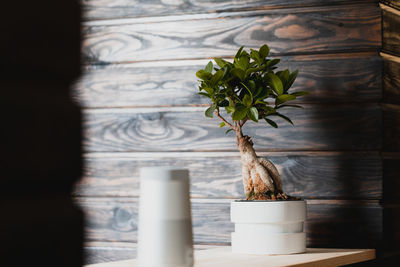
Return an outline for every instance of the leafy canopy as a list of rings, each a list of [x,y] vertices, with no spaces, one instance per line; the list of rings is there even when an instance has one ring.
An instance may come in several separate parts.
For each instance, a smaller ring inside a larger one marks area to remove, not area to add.
[[[251,49],[250,54],[243,49],[243,45],[236,53],[233,63],[224,60],[220,58],[214,58],[216,66],[210,61],[205,68],[197,71],[196,76],[200,79],[199,94],[212,100],[211,106],[205,111],[205,115],[212,118],[215,113],[224,121],[220,124],[220,127],[227,125],[235,129],[235,125],[242,126],[248,119],[257,122],[263,119],[274,128],[278,127],[277,123],[272,119],[275,116],[281,117],[289,123],[293,124],[290,118],[280,113],[280,109],[287,107],[296,107],[300,108],[302,106],[287,104],[300,96],[308,94],[308,92],[300,91],[291,93],[289,90],[297,77],[298,71],[291,72],[287,69],[282,71],[275,71],[280,59],[271,59],[267,58],[269,54],[269,48],[265,43],[258,51]],[[221,108],[225,108],[226,112],[230,115],[233,122],[232,124],[221,117],[219,113]]]

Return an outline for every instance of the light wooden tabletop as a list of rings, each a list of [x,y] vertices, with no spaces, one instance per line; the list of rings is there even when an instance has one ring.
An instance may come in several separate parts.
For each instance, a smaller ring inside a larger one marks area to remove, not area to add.
[[[314,266],[322,266],[324,267],[339,266],[375,259],[375,249],[338,249],[316,248],[308,248],[306,253],[287,255],[259,255],[237,254],[233,254],[230,247],[222,247],[219,248],[195,251],[195,267],[221,267],[225,266],[236,267],[250,266],[255,267],[272,267],[295,266],[299,267]],[[136,266],[136,260],[126,260],[124,261],[112,262],[89,265],[84,266],[86,267],[132,267]]]

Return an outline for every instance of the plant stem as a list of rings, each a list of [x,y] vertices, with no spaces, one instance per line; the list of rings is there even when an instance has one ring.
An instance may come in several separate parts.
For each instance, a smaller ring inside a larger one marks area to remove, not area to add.
[[[236,127],[234,126],[230,123],[224,118],[220,115],[219,110],[220,109],[216,109],[215,112],[215,113],[222,121],[233,129],[236,130]]]

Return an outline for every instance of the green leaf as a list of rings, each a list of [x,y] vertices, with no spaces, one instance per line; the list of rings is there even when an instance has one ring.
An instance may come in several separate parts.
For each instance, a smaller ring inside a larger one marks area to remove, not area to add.
[[[221,69],[219,70],[215,73],[211,79],[211,81],[210,81],[212,86],[214,86],[220,81],[224,74],[224,71]]]
[[[280,61],[280,59],[271,59],[273,60],[269,60],[265,65],[265,69],[267,69],[279,63]]]
[[[235,105],[231,98],[228,98],[229,104],[230,107],[234,107]]]
[[[214,89],[210,87],[204,87],[203,89],[211,96],[215,95],[214,94]]]
[[[228,100],[225,99],[223,100],[217,104],[219,105],[217,106],[224,107],[229,106],[229,104]]]
[[[202,95],[206,97],[211,98],[209,94],[204,92],[199,92],[198,94]]]
[[[291,87],[295,80],[298,74],[298,70],[297,70],[293,72],[289,75],[288,83],[287,81],[285,88],[286,91]]]
[[[286,88],[286,85],[288,81],[289,77],[289,71],[287,68],[286,70],[277,72],[276,75],[279,77],[283,84],[283,87]]]
[[[273,108],[268,106],[264,106],[260,108],[263,109],[265,113],[264,116],[268,116],[268,115],[276,113],[276,110]]]
[[[221,122],[219,125],[220,129],[221,128],[225,126],[225,122]]]
[[[235,110],[235,108],[230,106],[226,106],[225,109],[226,110],[228,114],[234,112]]]
[[[206,72],[211,73],[213,69],[213,64],[211,61],[206,65],[205,70]]]
[[[246,76],[248,76],[252,73],[257,72],[264,69],[264,65],[261,66],[256,68],[248,68],[246,71]]]
[[[250,95],[246,94],[246,96],[245,94],[242,101],[245,106],[250,107],[251,107],[252,103],[252,97]]]
[[[270,50],[267,44],[264,44],[264,45],[260,47],[259,52],[261,58],[263,59],[269,55],[269,52]]]
[[[266,122],[272,126],[272,127],[277,128],[278,128],[278,125],[273,121],[267,118],[265,118]]]
[[[275,105],[278,105],[283,103],[289,101],[296,99],[296,97],[292,95],[286,94],[282,94],[284,95],[281,95],[276,98]]]
[[[214,58],[214,60],[217,64],[218,66],[222,68],[230,62],[228,62],[222,59],[218,58]]]
[[[251,49],[250,49],[251,51],[250,56],[253,60],[257,61],[257,62],[259,65],[261,60],[259,52],[255,50]]]
[[[239,58],[244,47],[245,46],[241,46],[237,52],[235,56],[235,58]]]
[[[215,112],[216,107],[217,106],[213,105],[211,106],[205,111],[205,115],[206,117],[213,118],[214,110]]]
[[[258,112],[257,108],[253,107],[252,106],[249,110],[248,115],[250,119],[256,122],[258,122],[258,117],[259,119]]]
[[[204,70],[200,70],[196,72],[196,76],[201,79],[204,80],[210,80],[212,78],[212,74]]]
[[[237,121],[241,120],[245,118],[247,114],[247,110],[248,110],[247,108],[243,106],[239,106],[239,108],[238,106],[232,115],[232,119]]]
[[[266,88],[262,88],[261,92],[260,93],[256,95],[256,104],[259,100],[260,101],[264,99],[267,98],[268,95],[270,91]]]
[[[232,127],[231,129],[229,129],[224,133],[227,134],[232,131],[233,131]]]
[[[242,81],[243,81],[245,76],[245,72],[241,69],[237,68],[233,68],[231,71],[231,73],[232,75],[237,77]]]
[[[290,94],[297,97],[298,96],[308,95],[310,93],[306,91],[299,91],[297,92],[292,93]]]
[[[291,124],[294,125],[290,118],[289,118],[286,116],[282,114],[278,113],[275,113],[270,115],[271,116],[278,116],[282,118]]]
[[[249,80],[248,82],[250,90],[253,92],[255,91],[256,83],[255,84],[254,80]]]
[[[249,64],[249,57],[245,55],[242,55],[239,60],[239,65],[241,69],[246,70],[248,68]]]
[[[270,86],[275,92],[278,96],[283,94],[283,85],[279,77],[273,73],[267,73],[266,75],[267,81]]]

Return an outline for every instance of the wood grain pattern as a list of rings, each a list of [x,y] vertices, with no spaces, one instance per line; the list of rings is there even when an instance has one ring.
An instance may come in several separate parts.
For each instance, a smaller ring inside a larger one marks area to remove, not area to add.
[[[142,61],[147,60],[188,59],[233,56],[240,45],[257,48],[266,42],[270,45],[272,55],[283,54],[310,53],[333,51],[344,51],[366,49],[378,49],[381,44],[381,37],[380,12],[375,4],[364,4],[352,6],[338,6],[319,8],[311,8],[297,9],[289,14],[285,11],[280,10],[243,12],[226,15],[220,15],[216,18],[201,15],[190,17],[174,17],[169,21],[148,21],[144,22],[139,19],[116,21],[100,21],[88,23],[83,31],[83,51],[86,61],[93,63],[104,63]]]
[[[107,262],[118,261],[132,259],[136,258],[137,250],[137,243],[129,242],[87,242],[84,247],[85,249],[85,264],[93,264]],[[222,246],[204,245],[194,245],[194,250],[200,250],[217,248]]]
[[[400,105],[389,104],[385,104],[382,106],[383,110],[383,116],[384,130],[383,128],[384,136],[384,145],[383,147],[384,151],[395,151],[400,152],[400,141],[399,137],[400,135]]]
[[[383,209],[377,202],[317,200],[308,200],[308,215],[306,229],[308,233],[307,244],[313,247],[371,247],[377,244],[382,237],[382,215]],[[78,198],[77,200],[82,208],[87,212],[87,219],[86,232],[88,241],[114,241],[135,242],[137,237],[137,211],[138,203],[136,198],[123,198],[119,199],[101,198]],[[233,225],[230,221],[230,200],[194,199],[192,203],[192,214],[195,243],[230,243],[230,234],[233,230]]]
[[[197,94],[198,82],[194,72],[204,67],[209,60],[186,60],[184,61],[173,61],[154,63],[121,64],[100,66],[88,66],[87,70],[75,87],[75,97],[82,106],[91,108],[96,107],[151,106],[208,104],[209,100]],[[309,96],[302,98],[301,102],[377,102],[382,98],[381,85],[382,81],[381,70],[382,66],[381,59],[377,53],[353,53],[351,54],[332,54],[283,57],[280,64],[282,69],[299,70],[299,75],[292,90],[306,90],[310,92]]]
[[[400,23],[400,11],[392,8],[381,5],[382,9],[382,32],[383,50],[392,54],[400,56],[400,37],[399,33]]]
[[[147,166],[170,166],[186,168],[190,169],[191,183],[191,196],[203,198],[240,198],[244,197],[241,174],[241,165],[239,154],[228,152],[224,153],[210,152],[195,153],[191,152],[187,153],[179,152],[175,153],[140,153],[90,154],[85,157],[85,174],[81,181],[76,185],[74,195],[90,197],[102,196],[113,197],[139,197],[139,168]],[[377,199],[382,198],[382,173],[381,158],[377,152],[363,153],[323,152],[292,152],[276,153],[260,153],[259,156],[267,157],[275,163],[283,178],[284,189],[287,194],[310,198]]]
[[[388,56],[383,56],[384,60],[383,82],[384,94],[383,100],[385,103],[400,104],[400,57]]]
[[[205,106],[195,108],[168,108],[146,109],[110,109],[86,110],[85,117],[86,125],[84,146],[87,152],[112,152],[151,151],[205,151],[224,150],[237,151],[233,132],[225,136],[225,130],[217,127],[219,123],[217,118],[210,119],[204,117]],[[289,108],[283,113],[292,118],[296,126],[291,125],[281,120],[275,120],[280,124],[280,129],[274,129],[266,124],[258,124],[250,122],[243,131],[254,138],[257,151],[268,150],[350,150],[379,149],[381,145],[381,108],[375,105],[305,105],[303,109]]]
[[[268,1],[258,0],[236,1],[228,0],[209,0],[205,1],[193,0],[139,0],[135,1],[129,0],[81,0],[85,20],[112,19],[118,18],[169,15],[177,15],[197,13],[215,13],[257,9],[265,9],[292,8],[308,6],[317,6],[343,4],[364,3],[377,2],[373,0],[327,0],[323,1],[317,0],[304,0],[300,1],[288,0],[272,0]]]
[[[398,0],[380,0],[380,2],[388,6],[393,7],[400,10],[400,1]]]

